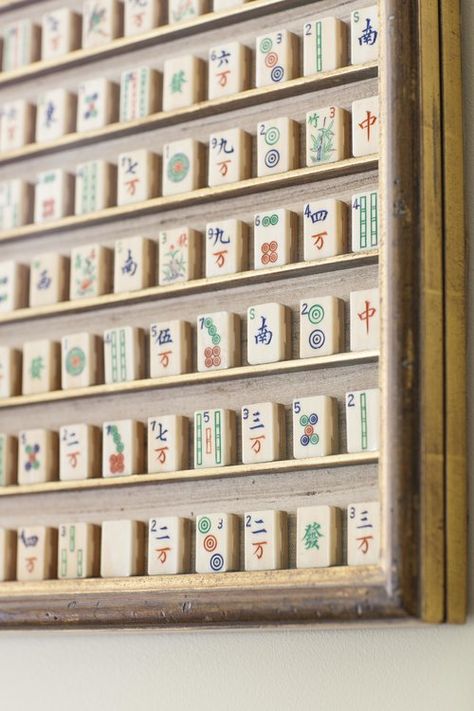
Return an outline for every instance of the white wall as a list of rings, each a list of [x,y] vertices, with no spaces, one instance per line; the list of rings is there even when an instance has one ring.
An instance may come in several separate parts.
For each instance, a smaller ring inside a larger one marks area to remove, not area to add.
[[[127,634],[9,634],[0,636],[0,710],[5,711],[80,711],[140,711],[146,709],[237,711],[286,711],[290,709],[328,711],[350,710],[355,711],[472,711],[474,707],[474,618],[464,627],[445,627],[405,630],[385,629],[334,631],[283,631],[263,632]],[[474,205],[474,72],[474,2],[463,0],[464,20],[464,61],[468,204]]]

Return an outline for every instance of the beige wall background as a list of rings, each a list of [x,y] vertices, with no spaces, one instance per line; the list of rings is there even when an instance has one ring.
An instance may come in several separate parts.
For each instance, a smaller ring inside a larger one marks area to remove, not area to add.
[[[401,711],[472,711],[474,707],[474,619],[472,613],[465,627],[429,627],[421,629],[380,628],[344,630],[282,630],[266,631],[123,634],[0,634],[0,709],[7,711],[96,711],[186,710],[203,711],[286,711],[290,709],[328,711]],[[474,238],[474,126],[472,119],[474,112],[474,2],[463,0],[464,70],[468,225],[470,239]],[[474,354],[472,332],[470,338],[471,363]],[[472,433],[474,420],[471,404],[470,419]],[[474,277],[474,262],[471,258],[470,273]]]

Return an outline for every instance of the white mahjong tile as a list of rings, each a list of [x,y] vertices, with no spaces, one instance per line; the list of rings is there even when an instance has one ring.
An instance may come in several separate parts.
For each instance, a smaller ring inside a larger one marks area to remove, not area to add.
[[[16,349],[4,346],[0,346],[0,398],[7,398],[19,394],[21,382],[21,352]]]
[[[102,457],[101,459],[102,431],[97,427],[85,424],[72,424],[61,426],[59,432],[59,477],[60,481],[83,480],[101,475]]]
[[[143,473],[144,465],[145,429],[143,423],[130,419],[111,422],[104,422],[103,427],[102,460],[102,474],[103,478],[126,476]]]
[[[30,276],[29,303],[30,307],[54,304],[66,300],[68,296],[69,278],[69,258],[57,253],[48,253],[33,257],[30,268]]]
[[[296,121],[284,117],[266,121],[257,125],[257,176],[263,176],[290,171],[299,167],[299,126]]]
[[[0,152],[7,152],[16,150],[34,141],[35,117],[35,107],[23,99],[19,99],[3,104],[0,109]]]
[[[212,187],[241,181],[251,177],[251,136],[239,128],[226,130],[211,135],[209,142],[209,165],[208,184]]]
[[[299,65],[299,38],[293,33],[284,29],[264,35],[258,36],[256,40],[256,86],[260,87],[293,79],[298,75]]]
[[[345,23],[334,17],[328,17],[304,23],[303,35],[304,43],[303,54],[304,72],[305,76],[322,72],[333,71],[346,65],[348,60],[347,51],[347,27]]]
[[[350,293],[350,350],[354,351],[375,350],[380,348],[380,301],[378,288],[373,288]]]
[[[210,370],[220,370],[239,366],[241,353],[240,342],[240,318],[237,314],[226,312],[218,312],[197,316],[197,372],[206,372]]]
[[[100,573],[102,578],[127,577],[144,574],[145,566],[145,527],[142,522],[127,520],[119,520],[115,521],[106,521],[102,522],[101,539]]]
[[[175,415],[164,415],[166,416],[148,417],[148,473],[166,472],[183,470],[188,468],[188,454],[189,448],[188,443],[189,425],[187,417]]]
[[[159,276],[158,281],[161,286],[197,279],[200,275],[202,246],[202,233],[185,226],[161,231],[159,235],[159,255],[158,264]]]
[[[335,454],[338,442],[337,404],[334,398],[326,396],[302,397],[293,401],[293,455],[295,459],[325,456]]]
[[[230,41],[213,47],[209,50],[208,73],[208,99],[215,99],[242,92],[250,88],[250,74],[251,60],[249,48],[237,41]]]
[[[75,192],[75,215],[81,215],[103,210],[115,204],[116,194],[116,167],[103,160],[95,160],[77,165],[76,169]]]
[[[344,303],[341,299],[331,296],[304,299],[300,301],[300,358],[304,358],[329,355],[340,353],[343,349],[344,323]]]
[[[161,104],[161,85],[160,76],[157,71],[148,67],[145,66],[123,71],[121,75],[120,90],[120,121],[125,122],[134,120],[145,117],[158,111]]]
[[[58,579],[76,579],[97,577],[99,570],[99,560],[100,550],[99,546],[100,536],[100,530],[98,526],[88,523],[80,522],[78,523],[60,524],[59,529],[58,552],[58,562],[57,571]]]
[[[177,110],[198,103],[204,98],[205,80],[205,65],[201,59],[192,55],[185,55],[164,60],[163,73],[163,111],[167,112]]]
[[[27,306],[28,302],[28,296],[29,270],[27,266],[11,260],[12,261],[0,262],[0,313],[4,313],[23,308]]]
[[[0,487],[9,486],[17,483],[18,442],[16,437],[4,433],[0,433]]]
[[[50,341],[46,339],[27,342],[23,344],[22,372],[22,394],[26,395],[42,393],[55,390],[59,388],[60,380],[60,346],[58,342]]]
[[[158,575],[181,574],[189,572],[190,566],[190,556],[191,548],[189,519],[171,516],[165,517],[160,516],[149,520],[148,535],[148,564],[147,571],[148,575]]]
[[[313,201],[305,204],[303,213],[304,231],[304,260],[309,261],[334,256],[345,252],[347,241],[347,207],[345,203],[332,198],[322,199],[323,200]]]
[[[206,171],[204,145],[192,138],[188,138],[163,145],[163,162],[162,191],[164,196],[172,195],[194,191],[204,186],[205,176]]]
[[[297,568],[309,568],[330,567],[338,564],[341,539],[340,511],[336,507],[322,505],[317,506],[302,507],[297,509],[296,565]]]
[[[41,50],[41,56],[43,60],[48,60],[60,57],[79,48],[81,43],[81,19],[79,15],[68,8],[64,7],[46,12],[42,17]]]
[[[48,91],[40,96],[37,104],[36,117],[36,142],[40,143],[52,141],[74,131],[76,115],[76,100],[74,95],[62,88],[56,88]]]
[[[236,420],[234,411],[222,409],[200,410],[194,413],[194,468],[202,468],[227,466],[235,463],[236,451]]]
[[[105,384],[137,380],[144,376],[145,355],[144,350],[144,333],[142,329],[127,326],[107,330],[104,334],[104,360]]]
[[[346,395],[346,420],[347,442],[347,451],[350,453],[369,451],[376,451],[379,449],[380,431],[380,392],[378,388],[349,392]]]
[[[380,26],[378,9],[377,5],[367,7],[353,11],[351,15],[351,63],[355,65],[377,60],[379,55]]]
[[[35,429],[33,430],[25,430],[19,432],[18,441],[18,484],[22,485],[46,482],[58,478],[58,433],[44,429]]]
[[[290,357],[291,349],[291,312],[287,307],[277,303],[268,303],[249,307],[247,313],[247,362],[252,365],[264,363],[269,363],[286,360]]]
[[[77,107],[77,132],[85,132],[91,130],[98,130],[111,123],[115,122],[118,118],[117,86],[104,78],[88,79],[79,85]]]
[[[254,219],[254,268],[259,269],[284,265],[295,261],[296,254],[298,221],[296,213],[284,208],[258,213]]]
[[[284,458],[286,454],[285,421],[285,415],[284,406],[276,403],[268,402],[242,406],[241,424],[242,440],[242,460],[243,464],[275,461]]]
[[[190,372],[192,367],[192,338],[191,325],[185,321],[174,320],[150,325],[150,378],[157,378],[169,375],[178,375]]]
[[[269,510],[248,513],[244,513],[244,535],[245,569],[249,571],[283,569],[288,567],[288,524],[287,513],[282,511]]]
[[[207,12],[209,8],[209,0],[168,0],[168,20],[170,24],[191,20],[194,18]]]
[[[336,162],[349,157],[349,113],[344,109],[332,106],[308,112],[306,116],[306,165],[311,166]]]
[[[0,582],[10,581],[15,579],[16,569],[17,545],[17,532],[13,530],[9,530],[4,528],[0,528]]]
[[[125,0],[124,5],[124,36],[131,36],[141,34],[149,31],[160,25],[162,19],[164,0]]]
[[[83,332],[62,337],[62,354],[61,385],[62,389],[86,387],[98,384],[102,381],[103,374],[102,361],[103,348],[101,340],[98,336]]]
[[[376,249],[379,245],[379,194],[377,190],[357,194],[352,196],[352,251],[356,252],[371,249]]]
[[[74,202],[73,176],[60,169],[45,171],[38,174],[35,189],[34,214],[34,223],[40,223],[57,220],[71,214]]]
[[[347,565],[375,565],[379,563],[381,543],[381,536],[380,505],[376,502],[371,502],[367,503],[358,503],[349,505],[347,511]]]
[[[196,556],[195,565],[197,573],[218,573],[237,570],[239,566],[239,520],[236,515],[227,513],[209,514],[196,516]]]
[[[206,277],[220,276],[237,273],[246,270],[248,263],[248,225],[237,219],[225,219],[206,224]]]
[[[17,554],[16,577],[18,581],[28,582],[52,579],[56,577],[57,557],[57,529],[41,526],[31,526],[27,527],[19,527],[17,538]]]
[[[3,42],[3,57],[2,70],[6,72],[15,70],[32,63],[38,60],[40,56],[40,27],[31,20],[26,18],[5,25],[2,32]]]
[[[213,9],[215,12],[233,8],[243,5],[250,0],[213,0]]]
[[[122,30],[123,20],[123,8],[122,3],[117,0],[86,0],[83,2],[82,25],[82,48],[89,48],[95,47],[110,43],[114,39],[120,36]]]
[[[25,181],[20,179],[13,179],[0,182],[0,230],[7,230],[15,228],[31,222],[33,214],[33,187]]]
[[[379,96],[372,96],[352,103],[352,147],[354,158],[377,153],[379,149],[380,121],[379,104]]]
[[[112,251],[101,245],[97,243],[72,248],[71,255],[70,298],[72,300],[84,298],[93,298],[110,292],[112,285]]]
[[[126,292],[144,289],[152,286],[155,282],[156,244],[153,240],[139,236],[122,238],[115,242],[114,275],[114,293]]]
[[[141,149],[120,154],[118,158],[118,180],[117,201],[118,205],[123,205],[145,201],[157,195],[159,182],[159,160],[157,155],[145,149]]]

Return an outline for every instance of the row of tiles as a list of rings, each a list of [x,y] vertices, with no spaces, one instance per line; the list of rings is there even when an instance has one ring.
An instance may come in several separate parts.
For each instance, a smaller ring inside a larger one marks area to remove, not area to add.
[[[28,18],[6,24],[3,30],[3,71],[11,71],[39,60],[51,60],[60,58],[80,48],[92,48],[106,45],[122,35],[127,37],[139,35],[154,29],[164,22],[167,15],[168,25],[191,20],[212,10],[219,11],[243,5],[250,0],[163,0],[125,0],[123,4],[118,0],[85,0],[82,5],[82,16],[67,7],[48,11],[42,17],[41,28]],[[335,61],[347,63],[347,25],[330,17],[315,21],[307,21],[303,26],[305,70],[314,67],[313,71],[331,70]],[[299,58],[298,47],[299,37],[284,30],[261,36],[257,39],[257,59],[263,66],[262,81],[267,73],[273,82],[289,78],[298,71]],[[379,43],[379,21],[377,7],[373,6],[354,11],[351,16],[351,60],[354,65],[377,58]],[[260,77],[257,72],[257,86]]]
[[[121,72],[120,87],[104,78],[89,79],[81,84],[76,95],[62,88],[55,88],[41,94],[35,106],[22,99],[3,104],[0,110],[0,152],[14,151],[30,143],[52,142],[70,133],[97,130],[117,121],[123,123],[147,117],[160,111],[169,112],[192,106],[208,98],[212,100],[242,92],[250,88],[250,49],[235,40],[209,49],[208,72],[204,61],[190,54],[164,60],[163,73],[146,66],[135,67]],[[333,17],[322,21],[309,23],[310,31],[304,34],[304,75],[312,75],[320,71],[334,70],[346,65],[345,25]],[[298,38],[287,30],[257,38],[256,71],[256,88],[295,78],[298,74],[295,49]],[[319,53],[316,47],[317,42],[321,45]]]
[[[159,232],[157,241],[142,237],[130,237],[116,240],[113,250],[97,243],[72,248],[70,258],[56,253],[45,253],[33,256],[29,267],[12,261],[0,262],[0,314],[28,307],[47,306],[66,301],[100,296],[109,293],[126,293],[143,290],[155,285],[168,286],[198,279],[202,275],[206,277],[227,276],[245,271],[249,263],[250,225],[236,218],[231,218],[208,223],[203,234],[197,230],[184,226]],[[329,198],[305,204],[303,213],[302,250],[299,241],[299,216],[291,210],[282,208],[255,214],[253,232],[253,268],[257,270],[294,263],[302,251],[305,262],[345,254],[348,242],[347,204],[338,200]],[[351,205],[351,251],[355,253],[379,248],[379,215],[377,190],[353,195]]]
[[[76,481],[101,476],[105,478],[129,476],[143,473],[146,465],[148,474],[183,471],[189,468],[190,423],[187,417],[178,414],[148,417],[147,427],[141,422],[129,419],[105,422],[101,430],[96,426],[81,424],[62,425],[59,433],[45,429],[23,430],[17,437],[0,433],[0,485],[28,485],[57,480],[64,481]],[[295,399],[291,406],[292,434],[292,453],[294,460],[328,456],[340,453],[337,399],[329,396],[311,396]],[[285,460],[287,456],[287,428],[285,406],[279,403],[262,402],[242,406],[240,416],[241,460],[243,464],[259,464]],[[237,417],[233,410],[215,409],[195,411],[192,440],[195,470],[237,464]],[[345,399],[347,453],[376,452],[379,448],[379,423],[380,395],[378,389],[348,392]]]
[[[75,177],[63,169],[46,170],[37,175],[34,188],[26,181],[16,179],[5,181],[0,187],[0,230],[12,229],[32,222],[39,224],[58,220],[73,213],[83,215],[104,210],[115,205],[126,206],[150,200],[161,195],[169,198],[194,192],[206,186],[213,188],[236,184],[252,177],[252,150],[253,136],[239,128],[216,132],[210,136],[207,157],[205,145],[191,137],[163,145],[163,157],[147,149],[132,150],[119,154],[116,166],[103,160],[95,160],[77,165]],[[306,117],[306,166],[312,167],[339,162],[353,155],[357,157],[376,155],[379,147],[379,99],[375,96],[356,101],[352,107],[352,152],[351,147],[351,115],[347,110],[332,106],[310,111]],[[300,124],[295,120],[283,117],[259,123],[257,127],[257,177],[267,177],[295,170],[300,167]]]
[[[59,342],[43,339],[23,343],[22,357],[17,349],[0,347],[0,396],[27,395],[89,387],[102,384],[122,383],[144,379],[147,360],[150,379],[191,373],[196,352],[195,367],[199,374],[239,367],[243,364],[241,317],[237,314],[223,311],[199,315],[196,320],[195,350],[193,347],[192,330],[189,322],[178,320],[164,321],[150,325],[148,358],[143,329],[136,327],[113,328],[105,331],[103,338],[86,332],[66,335]],[[268,364],[291,360],[293,348],[292,310],[287,306],[273,302],[249,307],[247,311],[246,358],[248,365]],[[299,306],[299,358],[330,356],[344,351],[344,300],[332,296],[308,297]],[[373,288],[350,293],[350,352],[378,351],[380,339],[379,288]]]
[[[28,582],[51,579],[111,578],[141,575],[173,575],[191,572],[193,527],[191,519],[173,516],[157,516],[145,523],[129,520],[105,521],[100,526],[84,523],[65,523],[57,529],[41,526],[22,527],[15,531],[0,528],[0,581],[13,580]],[[265,510],[245,513],[242,518],[236,514],[218,513],[198,515],[195,521],[194,544],[194,572],[203,574],[228,572],[243,569],[247,571],[279,570],[288,568],[289,546],[288,516],[285,511]],[[342,561],[342,511],[334,506],[321,506],[297,508],[295,539],[297,568],[316,568],[340,565]],[[376,565],[380,560],[380,508],[378,502],[361,502],[347,506],[345,530],[347,549],[346,561],[348,565]],[[243,529],[244,560],[240,561],[241,525]]]

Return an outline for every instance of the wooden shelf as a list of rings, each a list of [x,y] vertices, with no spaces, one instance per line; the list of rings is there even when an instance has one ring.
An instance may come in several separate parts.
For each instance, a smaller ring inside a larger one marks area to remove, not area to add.
[[[372,155],[359,158],[350,158],[334,163],[302,168],[285,173],[253,178],[227,185],[203,188],[187,193],[166,197],[158,197],[142,202],[128,205],[111,207],[101,211],[78,216],[72,215],[53,222],[25,225],[6,231],[0,232],[0,241],[10,241],[50,233],[101,224],[184,207],[195,204],[201,204],[253,194],[260,191],[273,190],[350,175],[377,169],[378,165],[378,156]]]
[[[180,297],[199,292],[218,291],[240,286],[297,277],[355,268],[377,263],[379,256],[378,249],[362,252],[350,253],[308,262],[302,262],[256,270],[251,270],[231,275],[203,278],[162,286],[155,286],[134,292],[112,293],[93,298],[87,298],[61,302],[52,305],[19,309],[0,316],[0,326],[14,322],[27,321],[43,318],[50,318],[67,314],[96,310],[151,301],[159,301],[174,297]]]
[[[350,454],[346,453],[314,458],[285,460],[267,463],[251,464],[239,464],[222,467],[183,470],[163,473],[145,473],[133,476],[104,478],[100,477],[77,481],[53,481],[28,485],[13,485],[0,488],[0,497],[50,493],[57,492],[137,486],[161,483],[177,483],[187,481],[249,476],[302,471],[364,465],[378,462],[379,452],[362,452]]]
[[[0,400],[0,409],[8,409],[61,401],[82,399],[92,397],[131,393],[178,387],[182,388],[187,386],[258,377],[344,366],[353,366],[378,361],[379,351],[363,351],[361,352],[350,352],[313,358],[299,359],[256,365],[249,365],[215,371],[199,372],[153,379],[149,378],[140,380],[110,384],[103,384],[82,388],[55,391],[31,395],[22,395],[6,398]]]
[[[25,160],[41,155],[53,153],[130,135],[134,135],[154,129],[184,122],[196,121],[205,117],[253,106],[267,102],[284,99],[341,85],[376,77],[378,70],[378,62],[372,62],[365,65],[349,66],[333,71],[295,79],[284,83],[261,88],[255,88],[230,96],[212,100],[206,100],[188,107],[170,112],[160,112],[125,123],[112,123],[100,129],[83,133],[71,133],[50,142],[29,144],[13,151],[0,153],[0,166],[14,162]]]
[[[12,71],[0,73],[0,87],[33,79],[88,63],[99,61],[112,56],[117,56],[124,53],[162,44],[207,31],[260,17],[267,14],[282,11],[294,6],[294,0],[253,0],[247,4],[231,9],[218,12],[211,12],[188,21],[170,25],[166,24],[143,34],[118,38],[103,46],[76,50],[56,59],[50,60],[41,60]],[[315,0],[299,0],[299,5],[303,6],[309,4]],[[6,8],[0,6],[0,11],[7,9],[13,3],[9,2]]]

